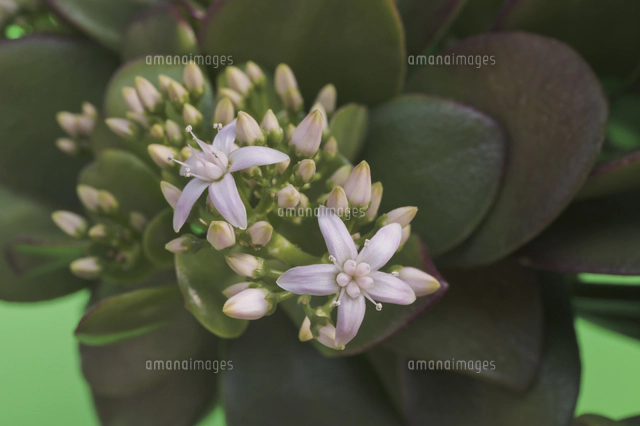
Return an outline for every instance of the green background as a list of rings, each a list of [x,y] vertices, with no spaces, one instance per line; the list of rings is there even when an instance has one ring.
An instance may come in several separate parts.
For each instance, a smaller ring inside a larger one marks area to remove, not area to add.
[[[0,368],[0,400],[3,408],[0,412],[0,424],[24,426],[43,425],[90,426],[98,423],[92,409],[89,390],[80,373],[79,362],[73,331],[88,297],[87,293],[81,292],[61,299],[29,305],[0,302],[0,342],[1,347]],[[576,323],[583,365],[582,387],[576,414],[597,413],[617,419],[640,414],[640,393],[638,389],[640,374],[640,342],[611,332],[580,319]],[[200,424],[205,426],[224,425],[221,410],[216,410]]]

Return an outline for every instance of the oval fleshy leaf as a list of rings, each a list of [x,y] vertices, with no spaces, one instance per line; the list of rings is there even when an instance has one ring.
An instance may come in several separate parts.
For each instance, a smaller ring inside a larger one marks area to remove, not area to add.
[[[384,346],[406,357],[416,360],[493,360],[495,364],[493,369],[459,371],[478,379],[483,379],[517,391],[525,391],[530,385],[536,374],[542,351],[542,310],[539,285],[533,272],[512,261],[503,261],[490,266],[477,269],[442,271],[451,286],[446,297],[428,313],[385,342]],[[466,336],[463,340],[452,336]]]
[[[382,101],[398,93],[402,87],[405,70],[404,41],[401,22],[392,2],[388,0],[373,0],[361,1],[319,0],[311,2],[302,2],[295,0],[274,0],[267,2],[257,2],[250,0],[217,1],[210,7],[206,18],[202,23],[199,39],[202,52],[211,55],[231,55],[234,62],[254,61],[268,68],[274,68],[281,63],[287,63],[295,73],[303,95],[309,104],[321,87],[332,82],[337,88],[341,102],[359,102],[370,103]]]
[[[103,299],[89,308],[80,321],[75,331],[75,336],[81,343],[89,345],[103,345],[112,343],[149,332],[165,324],[184,311],[183,300],[178,287],[174,285],[134,290]]]
[[[501,127],[491,118],[469,107],[442,98],[420,95],[403,95],[373,110],[367,143],[365,147],[364,157],[370,163],[374,180],[380,180],[384,187],[382,212],[404,205],[414,205],[420,209],[412,224],[412,230],[423,238],[431,254],[438,255],[460,243],[476,229],[489,210],[498,191],[506,154],[506,141]]]
[[[495,204],[481,225],[463,244],[441,260],[459,266],[471,266],[491,263],[509,254],[537,235],[559,215],[582,185],[593,165],[602,143],[607,116],[607,102],[598,79],[579,55],[561,42],[533,34],[505,32],[481,35],[469,38],[447,48],[441,55],[472,56],[488,56],[489,64],[480,68],[464,65],[427,66],[420,70],[408,84],[408,90],[425,92],[450,97],[475,107],[491,116],[503,125],[509,137],[505,175]]]
[[[571,0],[556,0],[530,1],[516,0],[510,2],[504,9],[496,26],[498,30],[523,30],[543,34],[563,41],[569,44],[582,55],[601,76],[627,79],[637,67],[640,56],[640,28],[637,24],[640,13],[640,2],[604,2],[597,0],[584,0],[579,3]]]
[[[599,197],[622,192],[640,187],[640,150],[623,157],[603,163],[596,167],[591,173],[585,184],[575,198],[581,199]]]
[[[367,131],[369,114],[365,106],[357,104],[347,104],[337,110],[331,118],[330,127],[332,136],[336,138],[340,153],[350,161],[355,161],[358,157],[362,148]]]
[[[179,254],[175,256],[176,271],[179,285],[185,300],[186,307],[204,327],[216,335],[223,338],[234,338],[240,336],[248,326],[248,321],[231,318],[222,312],[223,306],[227,299],[222,292],[229,284],[233,273],[226,263],[223,255],[215,250],[206,248],[201,250],[194,254]]]
[[[83,250],[78,241],[64,235],[52,221],[49,208],[30,199],[17,195],[0,186],[0,203],[3,207],[0,211],[0,248],[4,257],[0,265],[0,300],[19,302],[32,302],[51,299],[69,294],[91,285],[91,281],[83,280],[72,275],[69,269],[70,262],[82,255]]]
[[[145,229],[143,237],[143,246],[146,256],[155,264],[159,266],[172,266],[174,262],[174,255],[165,248],[166,243],[177,237],[172,226],[173,215],[173,210],[167,209],[159,214],[149,222]]]
[[[330,349],[314,341],[314,344],[320,352],[327,356],[336,357],[346,356],[360,353],[369,349],[388,339],[408,324],[414,321],[435,305],[447,290],[448,284],[435,267],[431,261],[424,245],[418,236],[412,235],[406,243],[402,251],[397,252],[387,265],[399,265],[415,267],[425,271],[438,279],[442,287],[437,292],[431,295],[418,298],[413,304],[406,306],[396,305],[389,303],[384,305],[382,311],[377,311],[371,306],[367,306],[367,312],[363,322],[355,338],[347,344],[344,350],[338,351]],[[299,328],[304,318],[303,311],[293,298],[281,305]]]
[[[189,55],[197,52],[197,42],[195,33],[191,26],[183,17],[175,5],[171,4],[161,4],[155,7],[147,9],[137,15],[129,22],[124,31],[121,51],[123,59],[127,60],[148,55]]]
[[[269,424],[288,425],[300,424],[302,418],[305,424],[314,425],[335,424],[337,418],[340,424],[351,425],[393,426],[401,423],[371,369],[362,357],[333,360],[325,358],[308,345],[298,341],[296,329],[279,313],[255,322],[243,337],[228,343],[226,357],[233,361],[233,370],[222,371],[221,389],[227,424],[231,426],[248,426]]]
[[[462,38],[481,33],[489,32],[493,26],[499,14],[501,7],[505,4],[505,0],[467,0],[461,12],[455,21],[452,26],[451,31],[457,38]]]
[[[593,414],[585,414],[573,420],[570,426],[636,426],[640,425],[640,416],[624,419],[617,421],[599,415]]]
[[[386,385],[390,387],[389,392],[405,396],[400,406],[409,425],[435,424],[442,426],[472,425],[477,426],[511,425],[528,426],[563,426],[568,424],[573,416],[579,388],[580,374],[580,360],[569,299],[562,282],[551,282],[545,277],[543,288],[545,334],[543,355],[539,371],[531,388],[524,393],[513,393],[502,388],[468,376],[445,370],[491,368],[491,360],[457,360],[443,359],[440,367],[434,362],[431,369],[428,360],[408,360],[391,356],[387,353],[382,360],[375,361],[379,349],[373,350],[370,354]],[[445,361],[449,361],[449,368],[445,367]]]
[[[128,21],[135,15],[151,5],[167,2],[170,0],[146,0],[142,1],[132,0],[94,0],[89,2],[85,0],[49,0],[48,4],[64,19],[94,39],[113,50],[118,50],[122,41],[123,31]]]
[[[88,42],[54,36],[32,36],[0,43],[0,94],[0,132],[3,136],[2,151],[0,158],[0,183],[35,197],[54,206],[75,208],[78,204],[74,189],[77,173],[86,161],[63,154],[54,146],[55,138],[65,136],[56,121],[56,112],[63,111],[80,112],[82,102],[87,101],[99,106],[103,95],[104,87],[117,64],[116,58],[100,47]]]
[[[437,42],[441,36],[442,37],[458,15],[463,9],[468,0],[438,0],[434,1],[412,0],[396,0],[397,7],[402,19],[405,32],[407,52],[408,55],[414,55],[422,53],[425,49]]]
[[[167,206],[159,188],[160,180],[159,176],[136,156],[128,152],[115,150],[106,150],[99,155],[95,161],[84,168],[78,178],[78,183],[88,185],[98,189],[106,190],[112,193],[119,203],[119,210],[124,213],[136,211],[141,213],[148,218],[152,218]]]
[[[570,273],[587,272],[620,275],[640,275],[640,253],[637,236],[640,235],[640,192],[637,191],[610,197],[580,201],[573,204],[546,230],[517,254],[523,264],[527,266],[546,270]]]

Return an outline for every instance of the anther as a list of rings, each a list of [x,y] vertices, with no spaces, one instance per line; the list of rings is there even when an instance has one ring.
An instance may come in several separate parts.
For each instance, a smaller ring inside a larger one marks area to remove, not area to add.
[[[381,311],[382,309],[382,305],[381,303],[377,303],[376,305],[376,309],[377,311]]]
[[[329,261],[334,262],[336,262],[337,259],[332,255],[331,255],[328,257]]]
[[[390,274],[395,277],[399,277],[399,272],[397,271],[395,271]]]
[[[369,239],[365,239],[364,243],[364,247],[368,247],[370,243],[370,240]]]

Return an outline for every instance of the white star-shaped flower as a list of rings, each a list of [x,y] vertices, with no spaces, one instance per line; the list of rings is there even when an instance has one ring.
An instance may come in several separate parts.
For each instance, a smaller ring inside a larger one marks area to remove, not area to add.
[[[413,303],[417,297],[409,285],[393,275],[379,271],[391,258],[401,244],[402,232],[401,226],[395,223],[382,227],[370,241],[365,242],[363,249],[358,253],[357,248],[344,223],[330,209],[321,208],[318,222],[333,264],[320,264],[297,267],[288,270],[276,280],[281,288],[296,294],[319,296],[338,294],[334,304],[338,309],[335,343],[336,347],[341,347],[353,339],[357,333],[365,314],[365,298],[373,302],[379,311],[382,307],[381,302],[405,305]]]
[[[184,162],[173,160],[182,165],[180,173],[187,177],[194,177],[183,190],[175,208],[173,222],[174,229],[177,233],[186,221],[194,204],[208,186],[211,201],[220,214],[235,227],[242,229],[247,229],[247,213],[231,173],[253,167],[279,163],[288,159],[288,155],[275,149],[258,146],[249,146],[232,150],[236,134],[236,120],[233,120],[216,135],[212,144],[205,143],[192,134],[193,138],[198,144],[202,151],[191,148],[193,154]],[[191,132],[191,128],[187,127],[187,131]]]

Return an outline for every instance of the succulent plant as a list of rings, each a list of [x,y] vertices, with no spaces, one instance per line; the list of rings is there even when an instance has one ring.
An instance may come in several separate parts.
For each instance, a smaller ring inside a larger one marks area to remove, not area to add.
[[[575,315],[634,338],[640,338],[639,287],[585,282],[584,274],[640,275],[637,210],[640,205],[640,54],[640,4],[535,0],[375,0],[155,1],[1,0],[0,21],[7,39],[0,42],[0,126],[5,154],[0,159],[0,239],[6,254],[0,269],[0,300],[34,303],[85,290],[91,297],[75,332],[85,374],[101,423],[107,425],[192,425],[218,404],[230,425],[305,424],[440,425],[632,425],[638,418],[617,422],[593,414],[573,418],[580,384],[580,355],[573,324]]]

